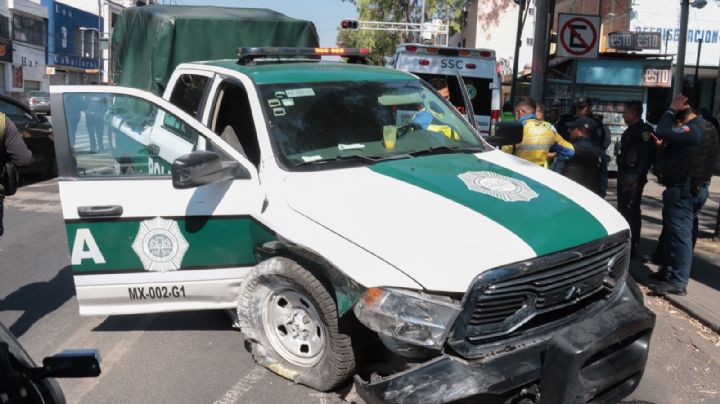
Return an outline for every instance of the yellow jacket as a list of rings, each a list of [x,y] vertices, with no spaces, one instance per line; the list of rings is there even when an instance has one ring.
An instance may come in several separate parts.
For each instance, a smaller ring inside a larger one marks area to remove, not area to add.
[[[544,121],[537,120],[532,114],[530,116],[521,118],[519,122],[523,124],[524,129],[522,142],[518,144],[510,146],[503,146],[502,150],[506,152],[527,160],[538,165],[545,166],[547,159],[548,152],[552,151],[572,157],[574,150],[573,146],[559,135],[551,124]]]

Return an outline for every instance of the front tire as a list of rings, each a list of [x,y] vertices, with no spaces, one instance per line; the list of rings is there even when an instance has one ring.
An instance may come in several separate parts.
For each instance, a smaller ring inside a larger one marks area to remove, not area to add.
[[[321,391],[331,390],[343,383],[355,372],[356,364],[350,336],[340,331],[336,303],[330,290],[312,273],[290,259],[278,257],[263,262],[254,268],[242,284],[237,300],[237,309],[240,328],[246,340],[246,344],[257,363],[286,378]]]

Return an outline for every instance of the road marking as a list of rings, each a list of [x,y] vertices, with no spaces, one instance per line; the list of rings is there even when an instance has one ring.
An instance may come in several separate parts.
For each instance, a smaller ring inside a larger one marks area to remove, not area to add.
[[[84,397],[101,383],[108,374],[113,370],[114,366],[124,360],[125,356],[144,333],[146,328],[156,317],[155,315],[145,315],[140,317],[133,327],[137,331],[93,332],[102,322],[106,321],[108,317],[102,317],[95,321],[89,321],[62,344],[60,350],[82,347],[95,348],[99,350],[101,359],[100,365],[102,372],[101,377],[84,379],[75,379],[74,383],[60,382],[65,393],[67,404],[76,404],[81,403]],[[110,342],[111,346],[105,346],[106,342]]]
[[[238,402],[239,398],[249,391],[261,380],[269,373],[266,369],[260,367],[256,367],[243,377],[228,391],[218,400],[213,404],[234,404]]]

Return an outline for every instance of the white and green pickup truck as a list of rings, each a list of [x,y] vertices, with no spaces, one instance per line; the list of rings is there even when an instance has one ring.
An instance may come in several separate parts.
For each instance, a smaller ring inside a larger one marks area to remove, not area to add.
[[[240,59],[178,65],[162,98],[136,89],[108,86],[51,86],[60,192],[79,307],[84,316],[214,309],[236,309],[241,332],[258,363],[287,378],[320,390],[334,389],[354,376],[358,391],[367,402],[445,402],[477,396],[494,403],[614,403],[634,390],[643,374],[655,316],[644,307],[641,293],[629,275],[629,234],[627,222],[606,202],[568,179],[504,153],[492,146],[449,104],[416,76],[400,71],[357,64],[305,61],[321,53],[351,55],[346,49],[240,49]],[[498,127],[493,144],[518,142],[519,133]],[[90,148],[91,135],[104,150]],[[77,117],[96,113],[89,124]]]

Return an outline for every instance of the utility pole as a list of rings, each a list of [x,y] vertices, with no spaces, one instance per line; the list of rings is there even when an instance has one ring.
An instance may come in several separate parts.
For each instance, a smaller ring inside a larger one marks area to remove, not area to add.
[[[685,59],[688,26],[689,6],[690,5],[689,0],[682,0],[681,2],[679,38],[677,59],[673,81],[673,97],[679,95],[682,91],[684,79]]]
[[[542,101],[544,97],[544,79],[546,71],[545,69],[548,51],[547,50],[549,40],[548,35],[548,21],[549,1],[555,0],[535,0],[536,10],[533,53],[531,77],[532,77],[530,94],[532,99],[536,101]]]
[[[514,107],[515,103],[518,71],[519,65],[519,52],[522,45],[522,33],[524,25],[524,18],[523,18],[526,2],[526,0],[519,0],[519,5],[517,25],[516,39],[516,43],[514,53],[513,65],[512,72],[511,91],[510,96],[510,102]]]

